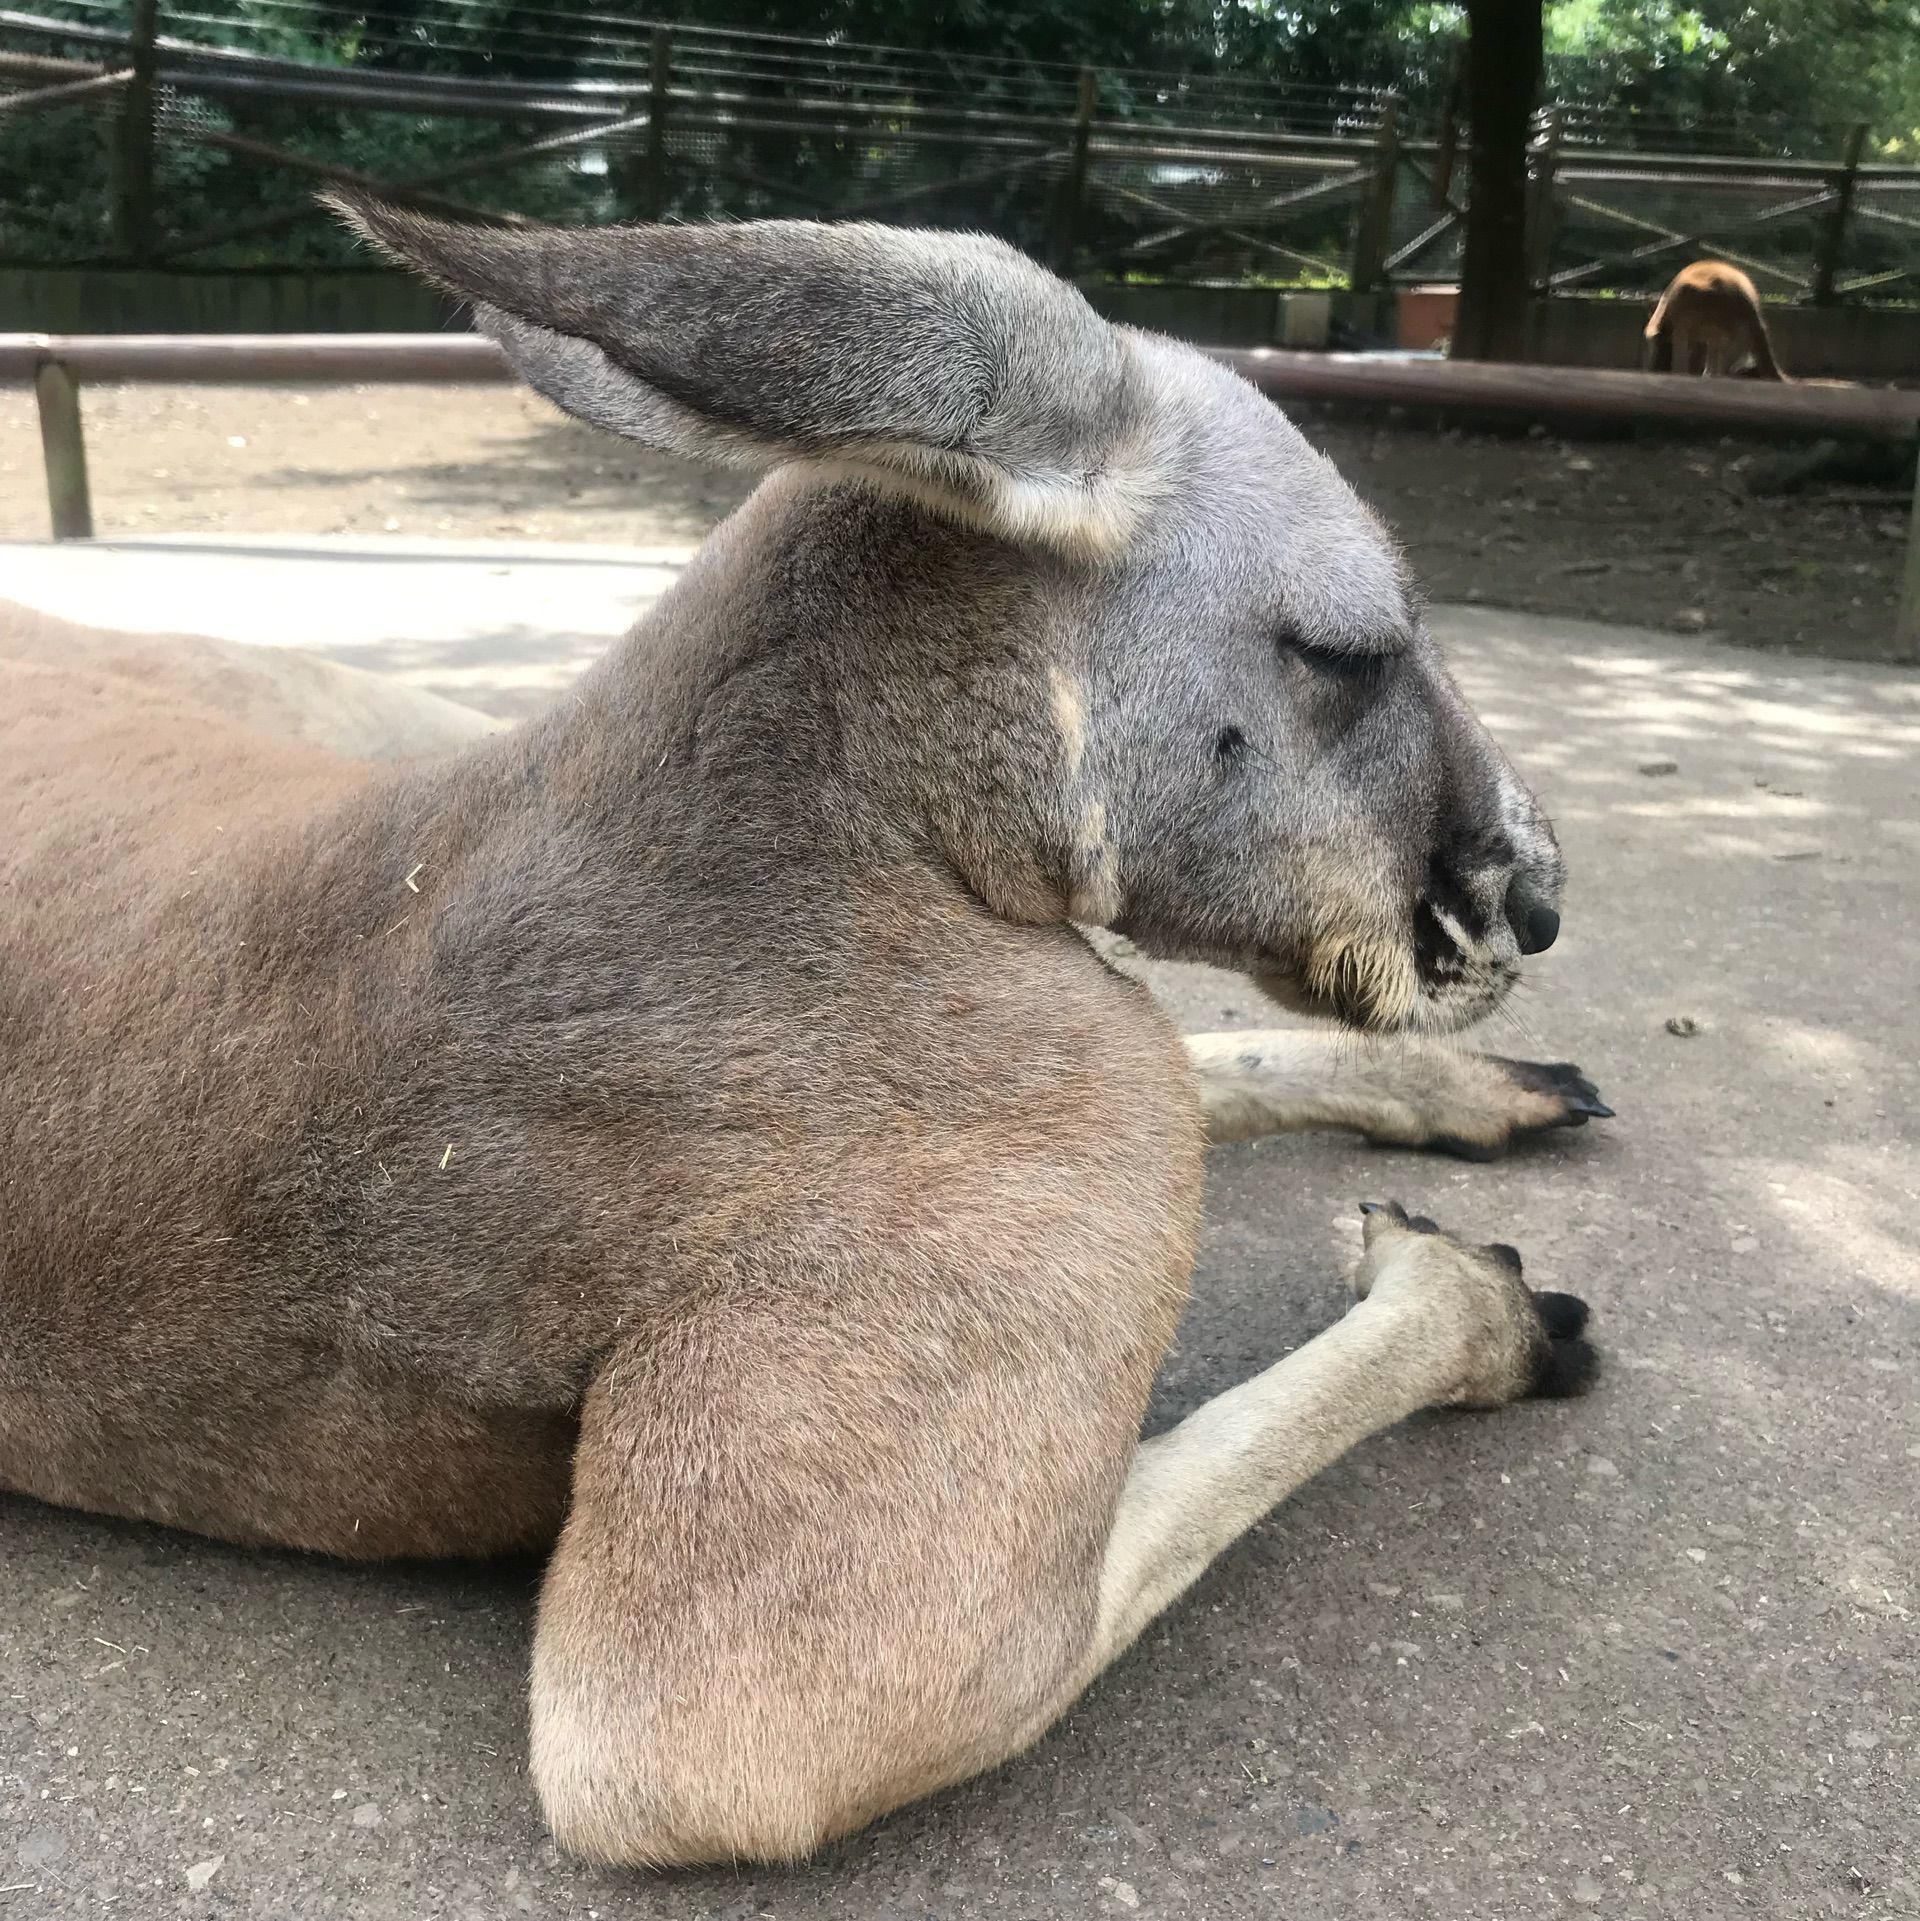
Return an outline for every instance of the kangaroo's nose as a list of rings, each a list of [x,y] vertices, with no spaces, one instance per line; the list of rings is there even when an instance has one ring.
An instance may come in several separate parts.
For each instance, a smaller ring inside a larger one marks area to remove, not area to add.
[[[1520,952],[1530,955],[1545,951],[1555,943],[1560,927],[1560,916],[1533,885],[1525,878],[1517,878],[1511,883],[1506,899],[1506,915],[1514,931]]]

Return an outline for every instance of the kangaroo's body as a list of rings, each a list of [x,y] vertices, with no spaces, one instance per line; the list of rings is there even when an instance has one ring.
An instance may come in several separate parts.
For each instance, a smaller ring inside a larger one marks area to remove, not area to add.
[[[504,272],[486,241],[365,208],[361,217],[444,279],[467,278],[531,377],[588,416],[657,441],[781,463],[651,617],[544,719],[395,764],[285,740],[260,696],[104,642],[70,655],[16,626],[0,755],[0,1485],[77,1506],[343,1555],[476,1554],[554,1543],[533,1661],[533,1772],[555,1831],[585,1853],[648,1862],[791,1855],[1022,1747],[1250,1520],[1359,1435],[1431,1401],[1496,1402],[1587,1378],[1574,1309],[1529,1296],[1507,1251],[1469,1249],[1390,1212],[1370,1219],[1362,1305],[1323,1338],[1144,1447],[1137,1424],[1189,1282],[1205,1135],[1328,1122],[1478,1151],[1600,1110],[1582,1081],[1408,1040],[1261,1034],[1184,1047],[1143,990],[1105,967],[1071,923],[1118,926],[1150,950],[1241,965],[1282,997],[1376,1030],[1453,1027],[1494,1005],[1555,925],[1560,859],[1538,810],[1451,688],[1377,529],[1264,401],[1176,347],[1104,328],[1067,290],[985,243],[776,226],[547,237]],[[391,747],[450,741],[462,722],[406,714]],[[628,302],[702,324],[650,333]]]
[[[1746,273],[1727,263],[1705,259],[1683,268],[1668,285],[1645,328],[1645,363],[1650,370],[1720,377],[1736,373],[1750,362],[1754,377],[1784,382],[1787,378],[1776,360],[1757,289]]]

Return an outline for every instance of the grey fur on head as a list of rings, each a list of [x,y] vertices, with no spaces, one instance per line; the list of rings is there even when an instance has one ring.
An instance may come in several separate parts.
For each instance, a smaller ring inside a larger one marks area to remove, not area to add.
[[[459,228],[352,195],[333,203],[378,245],[465,298],[532,384],[578,417],[670,451],[790,468],[722,541],[734,571],[702,574],[703,618],[745,634],[800,571],[833,591],[772,620],[791,680],[826,671],[852,684],[834,697],[869,799],[928,830],[976,894],[1009,919],[1071,918],[1126,929],[1151,952],[1243,968],[1284,1001],[1376,1026],[1458,1027],[1491,1009],[1556,927],[1562,863],[1546,820],[1451,683],[1391,540],[1323,458],[1250,386],[1180,343],[1104,324],[1078,294],[1003,244],[979,237],[797,222],[584,230]]]

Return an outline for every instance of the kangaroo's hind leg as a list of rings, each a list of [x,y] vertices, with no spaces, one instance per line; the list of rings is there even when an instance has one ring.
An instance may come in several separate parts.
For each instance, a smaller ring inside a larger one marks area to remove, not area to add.
[[[1430,1405],[1491,1408],[1531,1396],[1560,1398],[1584,1392],[1598,1376],[1597,1355],[1582,1337],[1588,1310],[1572,1295],[1531,1292],[1522,1281],[1519,1254],[1504,1245],[1473,1247],[1439,1232],[1434,1223],[1388,1203],[1366,1209],[1365,1255],[1353,1279],[1359,1302],[1341,1321],[1271,1368],[1203,1405],[1177,1427],[1140,1445],[1119,1503],[1103,1564],[1098,1627],[1077,1679],[1084,1685],[1189,1587],[1221,1552],[1285,1497],[1368,1436]]]
[[[1579,1302],[1526,1290],[1512,1249],[1467,1246],[1392,1207],[1369,1214],[1355,1307],[1331,1329],[1159,1437],[1137,1443],[1136,1358],[1040,1320],[970,1354],[956,1378],[943,1357],[962,1327],[919,1302],[864,1327],[838,1314],[813,1326],[712,1315],[614,1361],[588,1398],[571,1517],[543,1595],[533,1666],[533,1772],[561,1840],[599,1859],[674,1864],[797,1856],[904,1803],[993,1765],[1027,1746],[1251,1523],[1365,1436],[1431,1404],[1493,1406],[1531,1394],[1577,1393],[1594,1374]]]

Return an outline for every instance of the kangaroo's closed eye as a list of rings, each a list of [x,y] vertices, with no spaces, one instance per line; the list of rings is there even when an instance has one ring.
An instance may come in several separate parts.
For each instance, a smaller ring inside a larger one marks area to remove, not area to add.
[[[1392,671],[1397,657],[1393,654],[1320,644],[1306,640],[1293,628],[1282,629],[1277,643],[1283,655],[1296,659],[1315,673],[1351,686],[1370,686],[1382,682]]]

